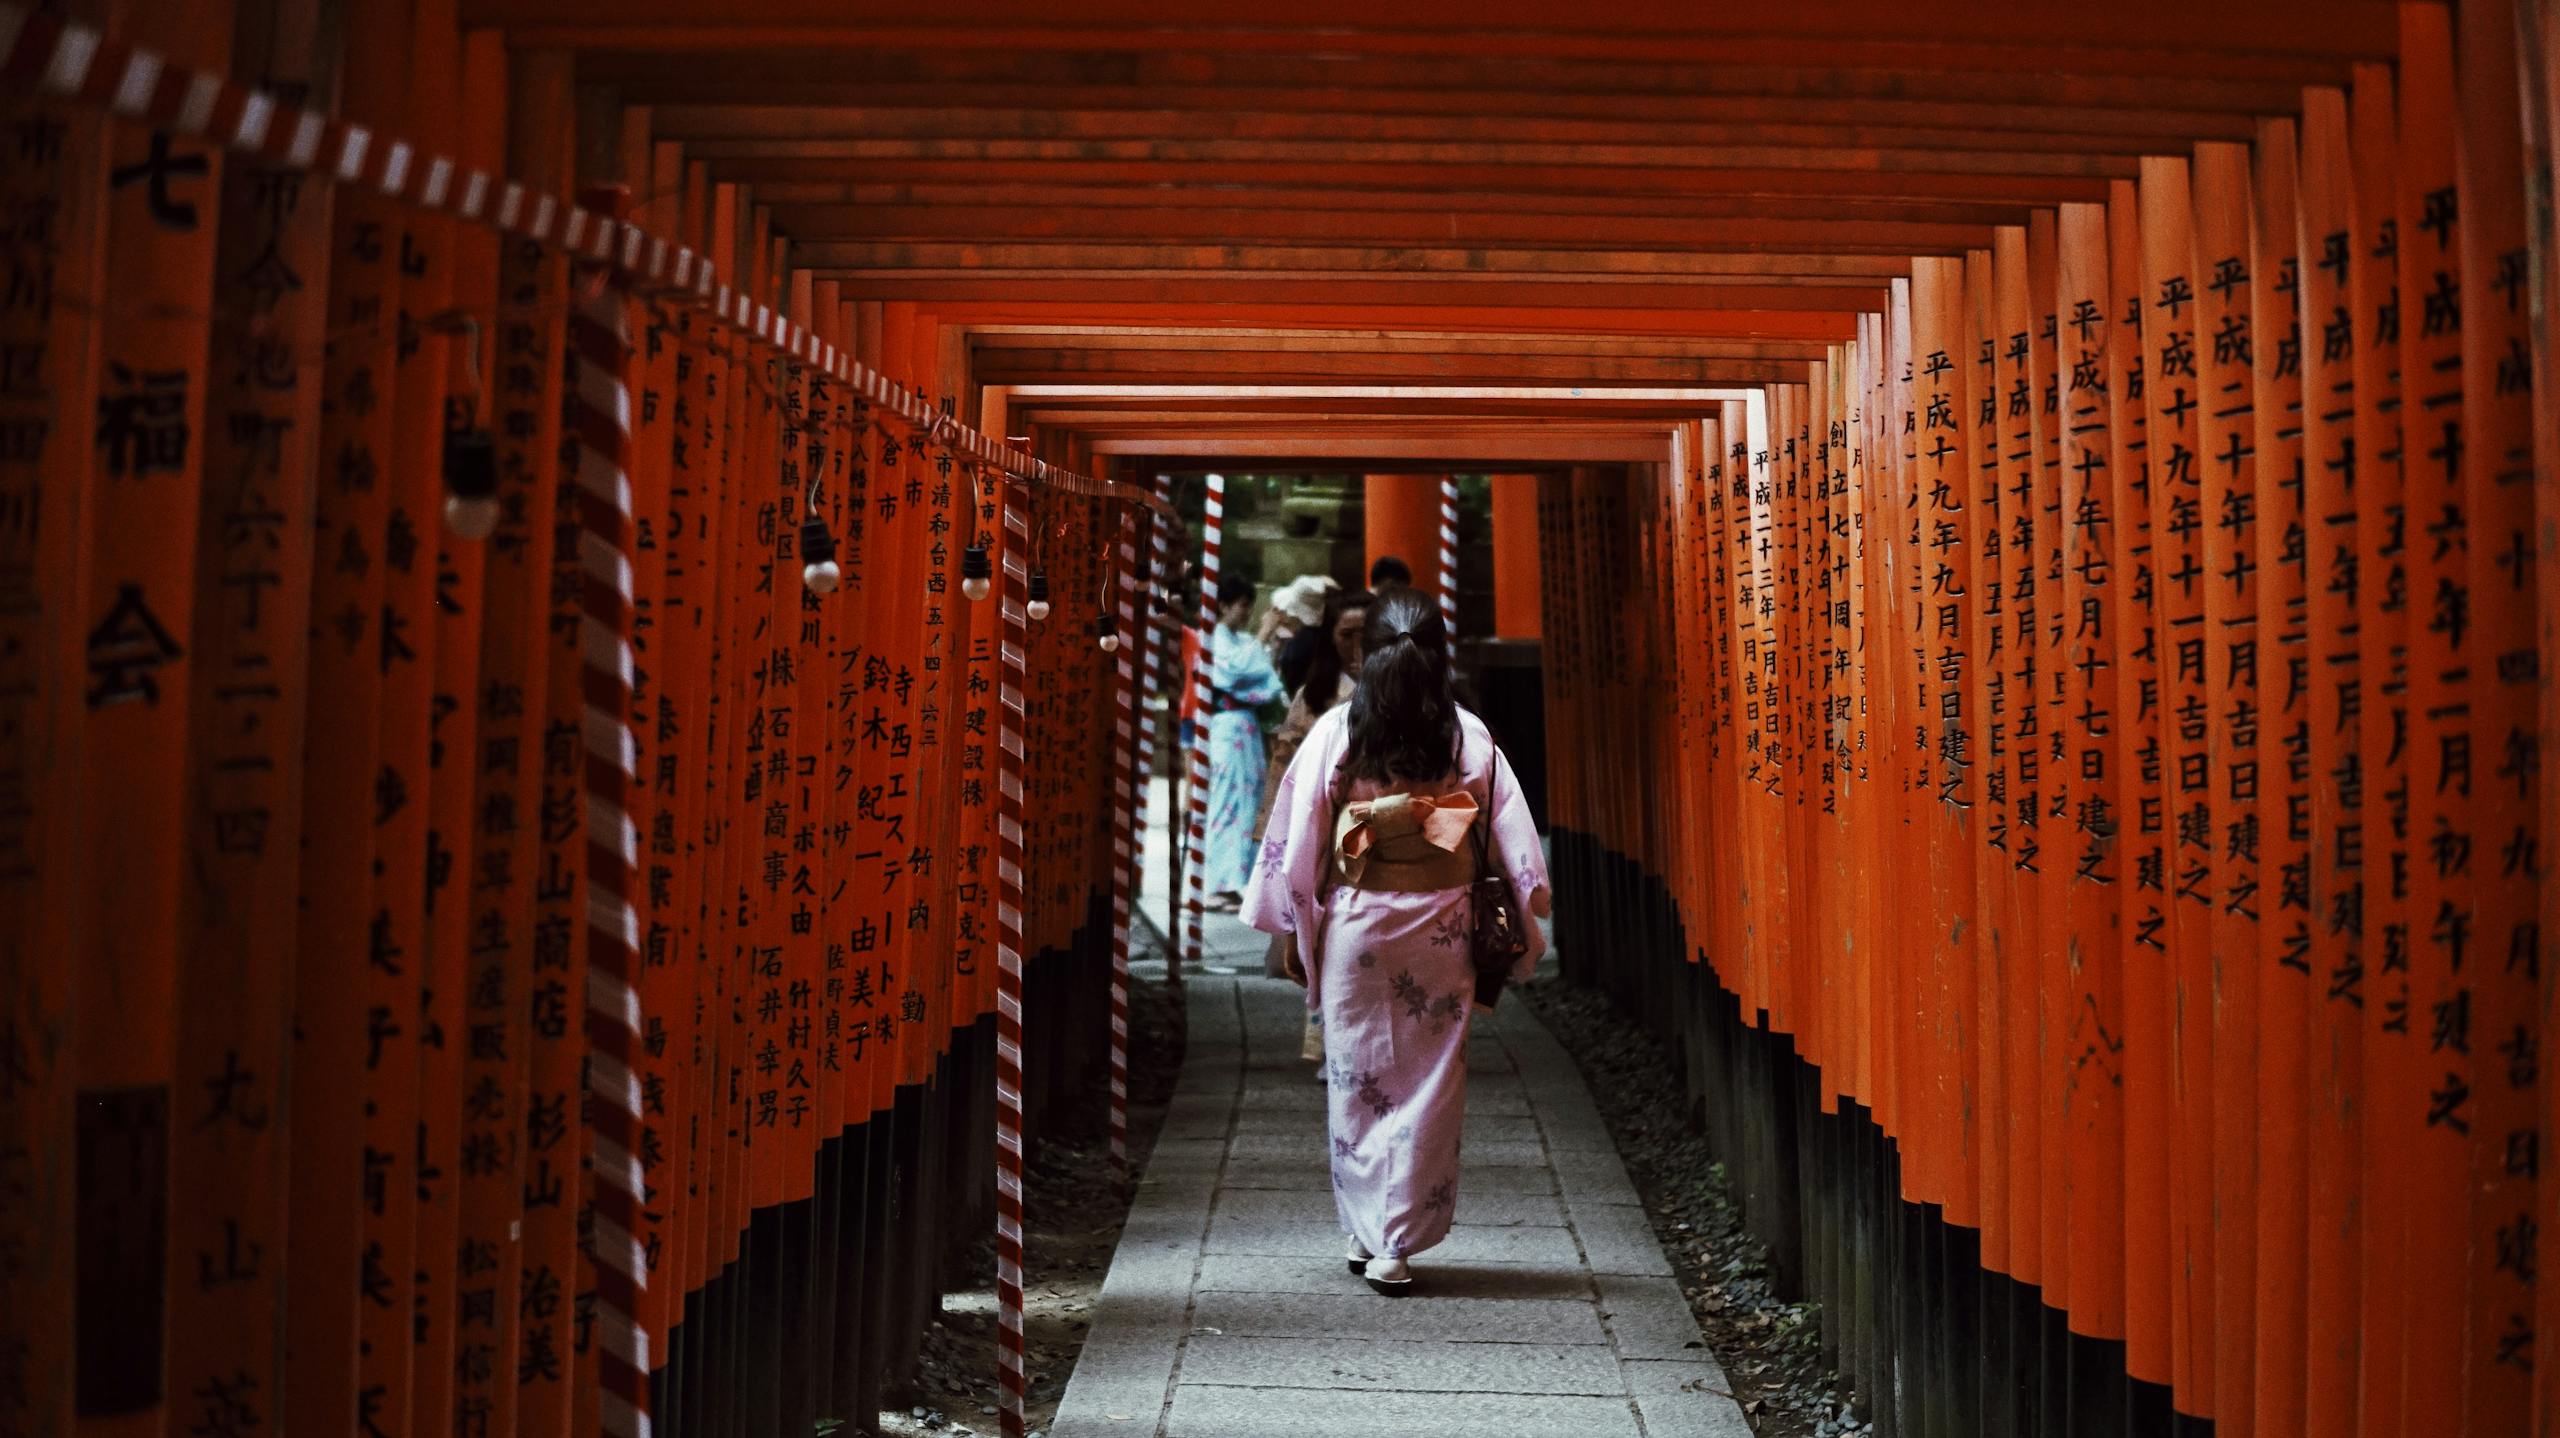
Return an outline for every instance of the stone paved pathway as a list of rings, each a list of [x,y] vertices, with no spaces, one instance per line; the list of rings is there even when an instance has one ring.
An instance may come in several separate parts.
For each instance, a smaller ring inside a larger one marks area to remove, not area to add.
[[[1300,991],[1278,980],[1202,975],[1191,982],[1188,1055],[1171,1110],[1097,1304],[1096,1319],[1049,1438],[1492,1438],[1748,1438],[1749,1431],[1697,1329],[1578,1071],[1525,1005],[1510,998],[1471,1035],[1464,1173],[1453,1235],[1415,1263],[1424,1290],[1402,1301],[1378,1297],[1346,1271],[1328,1187],[1322,1089],[1299,1057]]]
[[[1161,779],[1151,782],[1143,841],[1146,863],[1134,913],[1143,927],[1133,971],[1145,978],[1162,979],[1165,964],[1153,946],[1182,931],[1181,916],[1167,895],[1172,876],[1169,858],[1175,838],[1166,825],[1178,790],[1170,781]],[[1262,974],[1269,937],[1249,928],[1238,915],[1204,912],[1201,970],[1212,975]]]

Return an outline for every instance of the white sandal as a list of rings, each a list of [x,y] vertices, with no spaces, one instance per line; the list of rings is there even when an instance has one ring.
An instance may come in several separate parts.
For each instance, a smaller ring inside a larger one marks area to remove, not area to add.
[[[1365,1266],[1374,1256],[1365,1247],[1355,1235],[1349,1239],[1347,1262],[1348,1271],[1355,1276],[1365,1276]]]
[[[1403,1258],[1373,1258],[1363,1269],[1363,1278],[1372,1289],[1383,1296],[1404,1297],[1413,1290],[1414,1280]],[[1392,1270],[1381,1274],[1380,1269]]]

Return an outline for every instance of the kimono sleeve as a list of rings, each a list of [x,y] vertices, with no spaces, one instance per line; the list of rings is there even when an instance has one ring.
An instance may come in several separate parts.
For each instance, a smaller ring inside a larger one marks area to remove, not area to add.
[[[1256,707],[1286,698],[1285,691],[1268,653],[1261,644],[1241,635],[1233,635],[1231,642],[1222,642],[1217,675],[1218,685],[1242,704]]]
[[[1492,853],[1510,883],[1526,920],[1545,915],[1551,902],[1545,854],[1530,807],[1505,754],[1497,747],[1492,749],[1488,780],[1490,797]],[[1547,947],[1543,925],[1528,923],[1528,948],[1512,970],[1515,981],[1527,981]]]
[[[1255,871],[1246,889],[1242,910],[1244,922],[1265,933],[1303,935],[1302,951],[1313,979],[1315,942],[1322,934],[1325,867],[1330,863],[1333,808],[1331,777],[1340,757],[1343,729],[1338,709],[1319,717],[1280,779]]]

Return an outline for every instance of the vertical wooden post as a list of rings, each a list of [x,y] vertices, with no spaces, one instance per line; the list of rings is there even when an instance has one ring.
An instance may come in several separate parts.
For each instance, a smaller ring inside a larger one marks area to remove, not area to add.
[[[2154,603],[2160,570],[2154,509],[2166,440],[2155,453],[2149,429],[2150,366],[2144,353],[2153,331],[2143,276],[2141,215],[2133,182],[2111,183],[2108,205],[2108,311],[2116,318],[2107,343],[2117,535],[2116,648],[2122,765],[2117,812],[2129,838],[2122,863],[2121,1006],[2125,1241],[2122,1248],[2128,1374],[2139,1381],[2164,1384],[2169,1378],[2170,1211],[2167,1011],[2163,966],[2167,961],[2167,850],[2160,720],[2161,640]]]
[[[0,151],[0,260],[35,280],[22,302],[0,307],[0,342],[21,358],[25,382],[0,393],[0,589],[0,754],[0,938],[0,1107],[0,1250],[20,1256],[0,1274],[0,1434],[21,1438],[70,1432],[75,1418],[75,1340],[62,1316],[73,1303],[80,1271],[70,1234],[78,1223],[76,1037],[87,907],[81,900],[89,619],[82,509],[97,449],[85,421],[97,404],[96,325],[86,306],[66,302],[104,293],[107,118],[92,109],[46,99],[16,112],[18,142]],[[56,15],[36,11],[13,38],[4,74],[23,87],[57,66],[68,29]],[[201,672],[221,666],[219,649],[202,657]]]
[[[2479,1101],[2494,1061],[2492,1017],[2478,1005],[2478,981],[2488,958],[2476,919],[2476,894],[2493,861],[2479,850],[2484,751],[2475,728],[2489,657],[2477,647],[2478,613],[2472,606],[2471,551],[2478,544],[2465,487],[2466,453],[2475,443],[2463,368],[2465,311],[2486,312],[2486,278],[2464,273],[2451,6],[2416,0],[2399,6],[2400,138],[2396,192],[2401,448],[2405,566],[2405,727],[2395,756],[2405,854],[2407,1011],[2400,1015],[2409,1089],[2375,1095],[2377,1107],[2411,1135],[2396,1164],[2405,1192],[2401,1298],[2404,1430],[2461,1409],[2465,1378],[2473,1148],[2483,1142]]]
[[[2110,358],[2120,321],[2111,300],[2106,206],[2067,203],[2057,218],[2058,366],[2066,369],[2061,406],[2066,572],[2061,598],[2068,633],[2062,703],[2070,715],[2065,795],[2070,805],[2070,840],[2054,846],[2070,877],[2065,897],[2067,950],[2072,977],[2061,1063],[2067,1130],[2061,1137],[2070,1250],[2061,1263],[2069,1275],[2071,1331],[2104,1340],[2123,1337],[2125,1263],[2122,951],[2120,895],[2130,880],[2124,866],[2126,813],[2118,796],[2129,757],[2123,742],[2126,718],[2114,669],[2126,663],[2126,602],[2117,597],[2136,577],[2120,560],[2131,518],[2121,505]]]
[[[98,343],[93,462],[72,504],[81,546],[73,631],[85,637],[79,668],[52,681],[79,685],[84,704],[76,869],[83,875],[74,961],[80,997],[70,1035],[77,1085],[75,1208],[71,1224],[41,1241],[73,1244],[79,1288],[72,1309],[78,1431],[88,1438],[159,1432],[166,1409],[171,1138],[197,1100],[174,1089],[184,841],[171,816],[185,811],[200,510],[218,205],[225,158],[220,146],[179,126],[189,87],[165,83],[137,57],[111,51],[85,57],[89,84],[118,97],[119,123],[109,131],[103,284],[91,295]],[[224,73],[232,38],[231,5],[220,0],[172,15],[155,41],[175,66]]]
[[[2356,1358],[2358,1434],[2376,1438],[2398,1431],[2403,1387],[2400,1290],[2405,1276],[2405,1168],[2422,1112],[2409,1100],[2407,848],[2402,838],[2406,797],[2406,555],[2402,476],[2402,380],[2399,339],[2404,316],[2395,273],[2398,240],[2396,96],[2388,67],[2356,67],[2349,105],[2355,232],[2345,285],[2352,317],[2355,399],[2352,426],[2359,665],[2354,699],[2361,720],[2351,777],[2363,806],[2351,840],[2364,874],[2355,921],[2364,939],[2363,963],[2348,991],[2363,1028],[2358,1109],[2364,1136],[2357,1206],[2361,1270],[2360,1342]]]
[[[2250,228],[2254,206],[2248,149],[2233,143],[2197,145],[2193,163],[2197,456],[2200,491],[2201,600],[2209,831],[2204,835],[2213,877],[2205,895],[2208,979],[2201,1014],[2191,1003],[2185,1022],[2205,1021],[2212,1040],[2210,1079],[2204,1090],[2215,1128],[2205,1156],[2216,1216],[2256,1211],[2260,920],[2267,902],[2261,875],[2265,838],[2258,805],[2269,778],[2262,679],[2273,645],[2258,619],[2261,572],[2255,535],[2264,509],[2257,409],[2255,348],[2274,341],[2255,324]],[[2218,1431],[2242,1438],[2254,1431],[2256,1226],[2215,1222],[2212,1295],[2199,1295],[2199,1327],[2214,1354],[2210,1378],[2199,1375],[2196,1403],[2216,1417]]]
[[[2304,93],[2296,230],[2302,275],[2304,528],[2310,779],[2311,999],[2306,1019],[2308,1125],[2305,1158],[2304,1432],[2356,1431],[2361,1284],[2361,1088],[2365,954],[2361,828],[2365,794],[2358,768],[2364,716],[2360,632],[2365,590],[2359,581],[2356,317],[2349,273],[2355,268],[2359,230],[2349,149],[2349,109],[2342,91],[2316,86]]]
[[[2024,501],[2034,508],[2034,626],[2023,661],[2035,710],[2036,735],[2027,750],[2032,767],[2036,856],[2029,882],[2036,917],[2029,963],[2041,971],[2030,1091],[2039,1096],[2040,1151],[2031,1183],[2040,1225],[2040,1295],[2049,1314],[2070,1308],[2066,1075],[2069,1063],[2067,1034],[2075,1023],[2069,897],[2078,850],[2072,816],[2073,751],[2081,740],[2073,715],[2069,646],[2076,615],[2066,602],[2070,531],[2063,457],[2064,400],[2067,389],[2060,284],[2060,221],[2055,210],[2032,211],[2027,228],[2027,287],[2033,333],[2028,364],[2034,483]]]
[[[1438,475],[1418,474],[1369,474],[1362,476],[1366,562],[1373,568],[1380,559],[1392,556],[1404,562],[1413,573],[1416,584],[1438,586],[1437,541],[1440,497]]]
[[[471,947],[460,1034],[466,1101],[460,1145],[462,1228],[453,1257],[457,1289],[454,1413],[458,1422],[488,1423],[492,1432],[514,1432],[519,1406],[520,1281],[523,1272],[531,995],[537,940],[534,918],[542,858],[544,723],[549,690],[548,607],[552,521],[556,509],[565,265],[555,252],[535,240],[510,238],[501,244],[491,326],[484,339],[484,411],[497,443],[499,522],[484,544],[470,876]],[[538,53],[509,60],[495,33],[482,31],[466,41],[466,71],[492,71],[507,88],[507,169],[543,180],[560,175],[567,94],[566,57]]]
[[[328,278],[329,310],[313,552],[313,613],[323,617],[311,649],[310,689],[327,703],[306,737],[301,930],[296,978],[294,1072],[332,1078],[293,1086],[289,1218],[293,1235],[287,1332],[290,1384],[284,1423],[291,1430],[342,1431],[356,1423],[360,1400],[359,1331],[368,1308],[379,1314],[383,1304],[359,1297],[367,1280],[364,1169],[367,982],[372,947],[374,806],[350,796],[371,796],[380,769],[386,570],[400,292],[398,207],[361,183],[337,194]],[[396,126],[402,110],[411,6],[399,0],[362,0],[348,7],[343,87],[347,117],[370,126]],[[371,1319],[386,1344],[409,1334]]]
[[[2257,824],[2259,940],[2248,957],[2261,990],[2253,1033],[2242,1039],[2254,1048],[2256,1065],[2254,1380],[2251,1427],[2270,1435],[2301,1430],[2304,1402],[2308,1234],[2299,1217],[2308,1210],[2309,1024],[2317,997],[2312,968],[2316,908],[2312,875],[2312,829],[2314,645],[2308,625],[2311,545],[2306,460],[2306,332],[2300,304],[2307,270],[2299,236],[2297,127],[2290,118],[2261,121],[2256,142],[2250,261],[2254,447],[2259,476],[2254,534],[2259,739]]]
[[[2046,1167],[2037,1051],[2044,989],[2037,879],[2042,859],[2043,712],[2039,697],[2041,616],[2045,611],[2041,452],[2037,434],[2036,325],[2027,229],[2005,226],[1994,231],[1991,342],[1996,360],[1984,453],[1991,466],[1980,481],[2001,532],[1981,552],[1998,558],[1992,578],[2000,611],[1985,642],[1983,688],[1990,739],[1985,757],[1997,767],[1985,774],[1984,861],[1994,907],[1985,916],[1999,934],[1997,991],[2003,1008],[2002,1090],[2010,1117],[1999,1153],[2006,1171],[1986,1177],[2004,1190],[2008,1231],[2003,1272],[2024,1284],[2036,1284],[2045,1272],[2041,1172]]]
[[[420,1279],[420,1226],[444,1177],[429,1162],[436,1139],[421,1081],[440,1067],[426,1040],[440,1031],[434,1005],[436,977],[426,910],[434,779],[431,767],[441,624],[438,612],[448,342],[440,319],[450,302],[449,224],[441,214],[395,203],[386,215],[382,241],[397,256],[400,304],[384,317],[396,341],[388,374],[389,442],[380,466],[389,506],[377,544],[383,590],[379,616],[380,736],[370,787],[374,851],[366,958],[363,1160],[366,1215],[356,1431],[407,1438],[418,1391],[419,1325],[436,1325],[435,1279]],[[445,0],[413,0],[402,32],[406,90],[398,125],[429,154],[450,154],[458,89],[458,38]]]
[[[2161,1026],[2141,1041],[2163,1047],[2162,1151],[2171,1199],[2162,1260],[2171,1270],[2167,1293],[2167,1381],[2179,1410],[2200,1415],[2196,1396],[2212,1391],[2212,1088],[2210,936],[2212,852],[2204,599],[2202,466],[2197,456],[2197,411],[2203,407],[2196,350],[2196,273],[2188,162],[2172,157],[2146,157],[2139,187],[2140,263],[2152,529],[2152,599],[2159,680],[2156,716],[2163,832],[2163,957],[2155,981]]]
[[[217,1414],[248,1423],[280,1422],[287,1383],[280,1332],[286,1294],[290,1024],[298,932],[312,541],[331,192],[278,165],[243,159],[226,166],[221,193],[215,285],[243,297],[246,314],[214,334],[204,434],[206,480],[197,546],[192,783],[185,825],[191,874],[178,919],[187,938],[177,973],[177,1093],[208,1096],[173,1127],[170,1298],[169,1392],[175,1424]],[[339,35],[315,3],[243,5],[233,53],[240,83],[304,87],[324,107],[334,94]]]
[[[2470,1308],[2463,1354],[2465,1421],[2477,1432],[2529,1432],[2535,1370],[2554,1362],[2543,1342],[2555,1333],[2535,1312],[2536,1290],[2555,1286],[2532,1259],[2549,1217],[2536,1215],[2535,1177],[2543,1153],[2534,1090],[2553,1088],[2553,1051],[2540,1036],[2549,1009],[2548,930],[2538,923],[2536,885],[2552,886],[2526,859],[2550,836],[2534,776],[2548,761],[2535,725],[2547,650],[2538,650],[2533,601],[2542,566],[2535,539],[2536,466],[2527,192],[2549,203],[2548,177],[2518,189],[2527,156],[2515,124],[2518,26],[2535,8],[2494,0],[2469,0],[2456,11],[2459,75],[2461,262],[2464,284],[2461,365],[2466,436],[2461,483],[2469,533],[2467,572],[2455,578],[2478,625],[2469,665],[2474,776],[2475,1030],[2487,1048],[2472,1077],[2476,1108],[2471,1138],[2468,1265]]]
[[[1508,639],[1535,639],[1541,636],[1542,579],[1537,531],[1537,476],[1533,474],[1502,474],[1487,477],[1491,498],[1491,538],[1495,592],[1495,636]]]

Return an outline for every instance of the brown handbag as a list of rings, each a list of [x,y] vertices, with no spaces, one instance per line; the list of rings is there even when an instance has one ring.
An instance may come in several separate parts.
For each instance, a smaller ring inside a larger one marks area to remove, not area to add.
[[[1510,972],[1530,947],[1525,918],[1510,880],[1492,859],[1489,829],[1498,810],[1497,785],[1502,766],[1498,747],[1488,776],[1488,803],[1473,825],[1478,872],[1468,891],[1471,918],[1469,950],[1475,974],[1475,1002],[1489,1009],[1494,1006],[1507,983]]]

